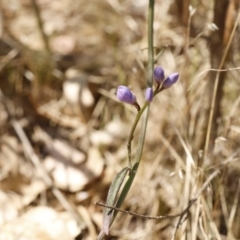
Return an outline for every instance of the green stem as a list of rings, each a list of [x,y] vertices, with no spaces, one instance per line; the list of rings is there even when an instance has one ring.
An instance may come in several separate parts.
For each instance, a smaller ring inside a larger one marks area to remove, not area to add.
[[[148,72],[147,85],[148,87],[152,87],[153,79],[154,57],[153,48],[153,31],[154,11],[154,0],[149,0],[148,17]],[[150,104],[146,103],[144,105],[138,113],[133,124],[128,140],[127,146],[128,150],[128,165],[131,169],[132,168],[131,159],[131,143],[133,139],[135,130],[138,123],[145,109],[148,107],[147,113],[144,118],[146,119],[144,121],[143,119],[142,133],[143,135],[139,142],[138,149],[142,153],[145,137],[147,122],[148,115],[149,109],[148,105]],[[139,162],[141,157],[141,153],[139,156],[139,151],[137,156],[136,158],[136,162]],[[158,93],[155,89],[154,96]]]
[[[133,136],[135,130],[140,118],[143,113],[141,130],[138,143],[137,153],[135,159],[135,163],[128,177],[128,179],[121,193],[117,202],[116,206],[119,207],[121,206],[128,193],[130,189],[137,172],[140,162],[142,154],[145,137],[146,133],[147,123],[149,112],[149,105],[150,104],[146,103],[144,105],[137,115],[132,128],[129,139],[128,143],[130,146],[130,151],[131,149],[131,143]],[[148,23],[148,43],[149,47],[148,56],[148,78],[147,85],[151,87],[152,86],[153,72],[154,61],[153,54],[153,24],[154,4],[154,0],[149,0]],[[154,92],[154,96],[158,93],[157,88]],[[117,213],[117,211],[114,216],[114,218],[116,217]],[[131,151],[129,153],[131,156]],[[147,111],[144,110],[146,109]]]
[[[132,128],[129,139],[130,151],[131,149],[131,143],[135,129],[140,118],[143,113],[141,130],[138,143],[137,153],[135,159],[135,163],[128,177],[128,179],[121,193],[117,202],[116,206],[119,207],[121,206],[128,193],[130,189],[137,172],[140,162],[141,158],[145,139],[147,124],[149,112],[149,105],[150,104],[146,103],[144,105],[137,115]],[[148,53],[148,76],[147,83],[148,87],[152,87],[153,75],[154,58],[153,53],[153,32],[154,4],[154,0],[149,0],[148,19]],[[154,96],[158,93],[158,89],[157,88],[154,92]],[[116,217],[117,213],[117,211],[114,216],[114,218]],[[129,153],[131,156],[131,151]]]
[[[128,167],[131,168],[132,168],[131,157],[131,145],[134,135],[135,130],[140,119],[142,115],[142,114],[148,105],[148,104],[146,101],[144,105],[138,112],[138,114],[137,114],[132,127],[130,132],[127,144],[128,154]]]
[[[154,58],[153,49],[153,30],[154,12],[154,0],[149,0],[148,17],[148,74],[147,85],[148,87],[152,87],[153,77]]]
[[[147,101],[139,111],[136,117],[134,122],[129,136],[127,145],[128,151],[128,163],[131,170],[127,180],[119,197],[117,202],[116,207],[120,208],[128,193],[130,189],[137,172],[141,158],[145,139],[147,124],[148,117],[149,113],[149,105]],[[148,69],[147,86],[152,88],[153,76],[154,57],[153,50],[153,30],[154,8],[154,0],[149,0],[148,17]],[[142,119],[142,123],[141,130],[138,143],[137,153],[135,159],[135,163],[132,169],[131,164],[131,144],[134,134],[137,125],[142,115],[143,115]],[[102,230],[98,237],[98,240],[102,240],[104,238],[105,234]],[[116,210],[111,220],[110,226],[113,223],[118,212]],[[158,93],[156,89],[154,92],[154,97]]]
[[[138,114],[137,114],[132,127],[130,132],[127,144],[128,154],[128,166],[131,170],[132,169],[131,154],[131,145],[134,135],[135,130],[140,119],[143,113],[149,104],[150,103],[145,102],[145,103],[142,108],[138,111]],[[154,90],[153,98],[159,93],[158,88],[156,88],[155,92]]]

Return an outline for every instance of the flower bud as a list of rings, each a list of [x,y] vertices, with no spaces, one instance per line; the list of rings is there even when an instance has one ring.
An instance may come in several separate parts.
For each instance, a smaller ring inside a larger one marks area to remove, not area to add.
[[[154,75],[153,73],[154,77],[154,80],[158,83],[162,83],[164,80],[165,79],[164,72],[163,68],[159,66],[157,66],[154,70]]]
[[[163,83],[162,88],[163,89],[170,88],[172,85],[176,83],[179,77],[179,73],[174,73],[170,74],[168,78],[167,77]]]
[[[130,104],[135,105],[136,103],[136,98],[130,90],[130,89],[125,86],[122,86],[122,85],[118,87],[117,92],[117,96],[120,101]]]
[[[145,98],[148,103],[152,102],[153,96],[153,91],[151,87],[148,87],[146,90],[145,94]]]

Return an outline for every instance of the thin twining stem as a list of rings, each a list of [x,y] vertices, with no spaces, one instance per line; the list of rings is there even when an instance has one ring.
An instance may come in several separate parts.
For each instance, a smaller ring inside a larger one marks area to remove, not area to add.
[[[128,154],[128,166],[131,170],[132,169],[131,154],[131,145],[137,125],[142,115],[149,103],[147,102],[145,102],[143,106],[138,112],[135,119],[130,132],[127,144]],[[156,95],[156,94],[160,92],[158,89],[159,89],[159,87],[158,85],[154,92],[153,97],[153,99]]]
[[[108,208],[124,213],[134,216],[142,218],[146,218],[150,220],[156,220],[163,219],[174,218],[185,215],[185,214],[189,212],[189,210],[193,204],[194,204],[197,199],[196,198],[191,200],[190,200],[188,205],[181,213],[173,215],[168,215],[152,216],[139,214],[129,211],[120,209],[120,208],[115,207],[106,205],[102,203],[97,202],[95,203],[96,205]]]
[[[131,143],[133,139],[135,130],[140,119],[142,114],[146,108],[148,104],[146,102],[143,107],[138,111],[138,114],[137,114],[131,129],[128,140],[127,144],[128,154],[128,166],[131,170],[132,167],[131,158]]]
[[[189,210],[191,207],[197,200],[201,194],[206,188],[209,185],[213,178],[215,178],[220,172],[221,171],[217,170],[213,172],[204,183],[195,196],[196,197],[189,201],[188,205],[181,213],[173,215],[168,215],[152,216],[139,214],[129,211],[120,209],[120,208],[115,207],[111,206],[101,203],[97,202],[95,203],[96,205],[108,208],[121,212],[138,217],[142,218],[146,218],[150,220],[155,220],[173,218],[180,217],[180,222],[183,217],[183,216],[189,212]]]

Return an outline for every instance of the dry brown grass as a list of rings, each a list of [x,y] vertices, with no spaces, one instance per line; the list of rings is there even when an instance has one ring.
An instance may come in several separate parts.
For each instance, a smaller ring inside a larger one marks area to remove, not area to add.
[[[135,93],[141,105],[144,101],[143,93],[146,86],[147,38],[147,1],[89,1],[69,0],[59,1],[39,0],[40,11],[45,25],[45,29],[54,59],[44,53],[44,48],[30,0],[23,0],[14,4],[10,1],[5,1],[1,4],[4,11],[0,66],[0,86],[10,110],[25,132],[41,164],[52,154],[50,146],[55,146],[57,140],[72,146],[72,150],[84,157],[80,163],[71,163],[72,170],[71,174],[75,176],[74,168],[78,169],[84,177],[75,185],[74,179],[66,183],[65,170],[59,170],[60,179],[64,179],[62,183],[56,183],[52,170],[47,173],[53,179],[47,183],[37,166],[33,166],[31,160],[32,155],[24,153],[24,144],[13,130],[1,100],[0,106],[1,144],[0,166],[2,205],[13,200],[7,212],[0,210],[1,232],[11,232],[19,226],[27,211],[44,204],[59,212],[67,209],[64,203],[71,204],[78,208],[81,225],[72,237],[76,239],[95,239],[101,227],[102,208],[93,205],[96,201],[105,202],[108,188],[115,174],[127,165],[126,159],[127,153],[126,143],[130,127],[136,113],[134,109],[118,102],[115,95],[116,87],[121,84],[129,86]],[[221,103],[222,113],[214,146],[210,151],[203,165],[199,165],[207,118],[205,106],[207,82],[209,78],[208,72],[200,74],[210,68],[209,36],[212,30],[208,26],[213,20],[213,7],[211,2],[203,0],[196,6],[196,11],[191,20],[193,27],[189,33],[179,20],[173,1],[156,1],[154,29],[154,46],[159,50],[162,46],[169,45],[156,63],[164,68],[166,75],[176,71],[180,73],[180,81],[172,88],[159,94],[151,105],[146,141],[139,171],[130,192],[121,208],[141,214],[154,216],[180,213],[196,195],[213,171],[219,170],[220,174],[212,181],[191,208],[188,217],[176,228],[178,219],[148,220],[120,213],[113,225],[108,239],[172,239],[176,230],[175,239],[240,239],[239,178],[240,174],[239,155],[240,130],[239,111],[239,70],[227,71],[224,97]],[[73,103],[66,100],[63,96],[63,87],[66,78],[78,78],[87,91]],[[228,65],[228,69],[239,67],[239,33],[236,29],[231,50],[232,60]],[[62,203],[56,202],[56,194],[52,189],[55,184],[65,198]],[[48,237],[44,231],[35,235],[30,239],[58,239],[59,236]],[[134,152],[139,132],[138,127],[132,146]],[[74,72],[72,76],[67,70],[74,67]],[[89,155],[94,156],[96,163],[90,159]],[[6,239],[0,232],[0,239]],[[58,153],[64,155],[63,148]],[[69,219],[75,219],[71,213]]]

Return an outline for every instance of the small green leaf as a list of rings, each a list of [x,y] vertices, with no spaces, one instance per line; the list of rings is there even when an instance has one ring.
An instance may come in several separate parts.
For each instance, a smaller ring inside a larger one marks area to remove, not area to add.
[[[138,161],[137,163],[135,163],[132,169],[130,174],[129,175],[128,179],[125,184],[121,192],[116,204],[116,207],[120,208],[128,193],[130,189],[136,174],[138,169],[139,163]]]
[[[116,205],[116,201],[118,193],[126,176],[126,175],[129,170],[129,168],[127,167],[125,167],[117,174],[112,182],[107,196],[106,205],[115,207]],[[110,229],[112,219],[114,215],[114,210],[111,209],[106,207],[104,210],[103,217],[103,226],[102,228],[105,234],[108,235],[109,233],[109,227]]]

